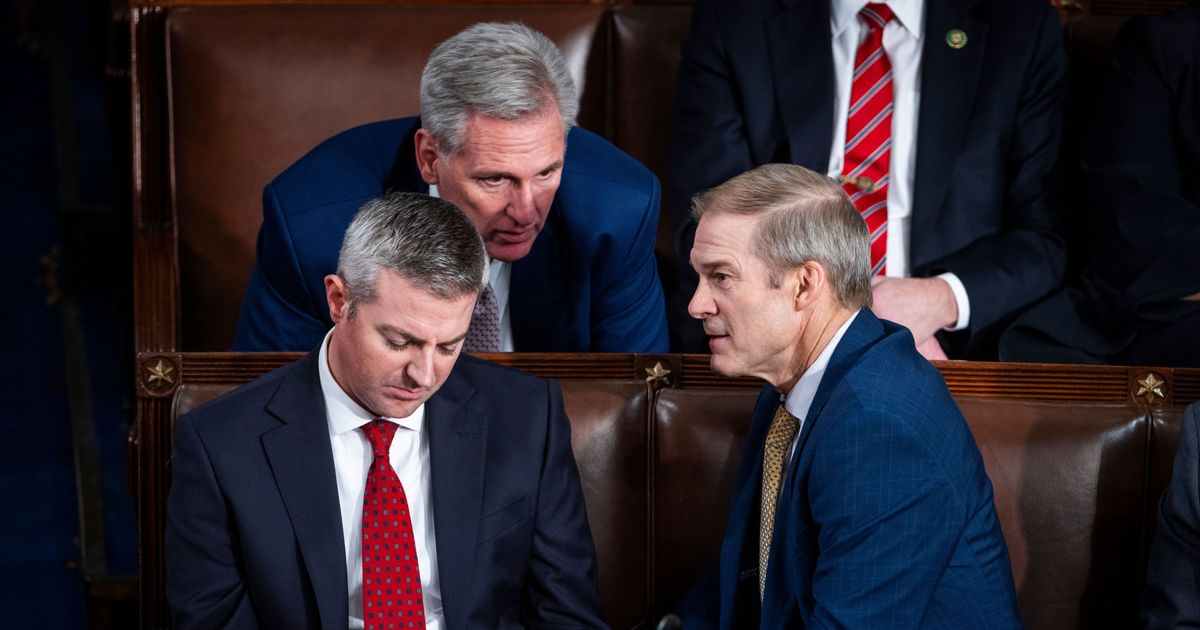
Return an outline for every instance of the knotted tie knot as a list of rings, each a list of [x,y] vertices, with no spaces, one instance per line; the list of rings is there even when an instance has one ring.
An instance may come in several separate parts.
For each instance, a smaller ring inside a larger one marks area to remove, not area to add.
[[[872,31],[881,30],[889,22],[894,18],[894,14],[888,5],[881,3],[869,3],[860,11],[859,15],[866,23]]]
[[[383,458],[386,462],[389,456],[390,447],[397,428],[397,424],[378,418],[362,426],[362,430],[371,444],[373,452],[373,456],[376,460]]]

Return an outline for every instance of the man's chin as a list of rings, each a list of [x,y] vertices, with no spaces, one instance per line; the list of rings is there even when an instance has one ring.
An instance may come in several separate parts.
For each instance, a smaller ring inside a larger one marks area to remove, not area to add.
[[[724,356],[715,352],[710,359],[710,367],[716,374],[727,377],[734,377],[741,376],[741,373],[730,357]]]
[[[383,417],[392,418],[405,418],[412,415],[425,401],[425,397],[421,397],[412,399],[400,399],[390,396],[380,402],[373,411]]]

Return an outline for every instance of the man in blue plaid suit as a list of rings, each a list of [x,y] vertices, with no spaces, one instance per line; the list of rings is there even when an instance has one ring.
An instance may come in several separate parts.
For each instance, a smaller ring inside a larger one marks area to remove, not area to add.
[[[767,382],[757,405],[734,489],[735,496],[717,568],[678,608],[686,628],[906,627],[1019,627],[1010,562],[995,510],[992,488],[973,437],[937,370],[916,352],[909,330],[871,314],[868,234],[862,219],[834,181],[797,165],[767,165],[738,176],[693,201],[698,227],[690,261],[701,279],[688,311],[703,322],[712,352],[712,368],[723,375],[759,376]]]

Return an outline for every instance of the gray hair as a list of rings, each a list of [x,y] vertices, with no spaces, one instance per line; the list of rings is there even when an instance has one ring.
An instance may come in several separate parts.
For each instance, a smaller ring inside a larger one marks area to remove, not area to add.
[[[447,201],[416,193],[396,192],[369,201],[359,209],[344,236],[339,255],[337,273],[345,282],[350,304],[350,318],[354,315],[358,304],[376,300],[376,278],[380,269],[392,269],[415,286],[440,298],[450,300],[479,292],[482,288],[486,261],[483,242],[476,228],[458,208]]]
[[[421,123],[436,140],[439,151],[451,155],[457,154],[463,145],[466,122],[469,116],[477,114],[504,120],[518,120],[546,112],[548,107],[556,106],[566,133],[575,125],[578,106],[576,88],[562,53],[546,36],[520,23],[478,23],[440,44],[432,53],[422,73],[420,89]]]
[[[749,216],[763,216],[754,231],[752,251],[766,263],[771,273],[770,284],[778,288],[781,274],[810,261],[819,262],[825,270],[838,303],[846,309],[869,308],[872,302],[870,282],[870,243],[868,230],[861,216],[838,184],[830,178],[798,165],[768,164],[742,174],[693,198],[693,215],[698,222],[705,213],[727,213]]]

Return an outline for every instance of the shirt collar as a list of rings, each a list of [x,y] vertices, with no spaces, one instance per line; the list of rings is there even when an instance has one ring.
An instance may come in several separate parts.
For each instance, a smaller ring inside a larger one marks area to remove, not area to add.
[[[880,3],[890,6],[897,21],[917,40],[921,39],[923,32],[923,26],[922,17],[925,4],[924,0],[886,0]],[[831,32],[835,37],[841,34],[857,17],[860,12],[871,0],[830,0],[831,4],[830,18],[831,22]]]
[[[329,434],[333,436],[356,430],[377,417],[364,408],[346,393],[334,378],[328,364],[328,349],[335,327],[326,334],[318,356],[320,382],[325,402]],[[405,428],[419,432],[423,431],[425,405],[421,404],[410,416],[403,418],[382,418]]]
[[[821,380],[837,345],[857,316],[859,311],[855,311],[839,328],[815,360],[802,375],[795,385],[786,395],[784,401],[785,408],[796,417],[803,421],[807,415]]]

